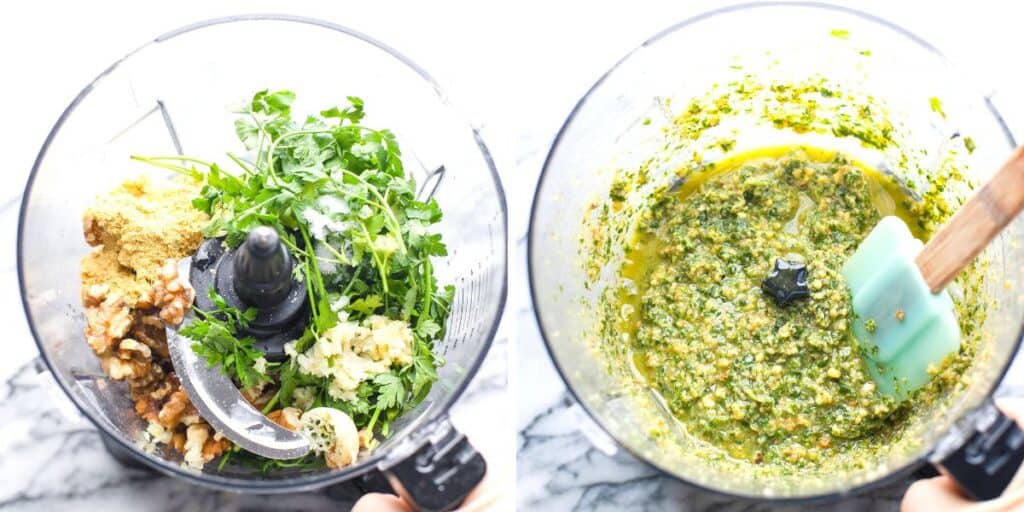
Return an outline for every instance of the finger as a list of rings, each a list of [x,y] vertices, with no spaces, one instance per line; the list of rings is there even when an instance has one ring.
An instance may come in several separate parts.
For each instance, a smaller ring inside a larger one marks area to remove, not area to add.
[[[902,500],[901,507],[901,512],[924,512],[947,511],[953,512],[965,510],[974,504],[962,496],[956,484],[949,478],[944,475],[932,478],[919,480],[910,486]]]
[[[1004,397],[995,400],[997,406],[1006,416],[1011,418],[1019,425],[1024,425],[1024,397]]]
[[[411,508],[407,503],[396,496],[388,494],[378,493],[368,493],[360,498],[353,507],[352,512],[413,512]]]
[[[502,421],[501,418],[507,417],[503,408],[505,401],[495,400],[482,405],[481,413],[471,416],[461,416],[453,420],[458,428],[464,432],[475,449],[481,453],[487,464],[487,472],[482,482],[468,494],[458,512],[502,512],[514,510],[513,472],[515,464],[515,436],[511,423]]]

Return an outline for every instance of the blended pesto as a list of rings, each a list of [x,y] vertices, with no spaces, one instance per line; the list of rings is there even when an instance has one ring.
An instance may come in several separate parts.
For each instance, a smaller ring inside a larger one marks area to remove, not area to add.
[[[836,80],[814,75],[792,80],[759,56],[707,90],[686,90],[658,100],[650,116],[621,136],[621,145],[599,173],[610,172],[610,186],[587,201],[578,238],[578,261],[587,293],[581,299],[582,312],[595,320],[583,338],[615,384],[618,400],[598,413],[615,415],[610,428],[626,445],[670,472],[709,487],[774,496],[829,492],[876,480],[915,459],[957,417],[973,405],[978,387],[991,385],[990,361],[993,341],[986,317],[999,306],[988,290],[995,270],[988,255],[980,257],[949,286],[962,336],[960,352],[936,368],[930,382],[898,405],[875,390],[850,329],[854,314],[839,269],[882,215],[899,215],[918,239],[927,240],[953,213],[977,183],[966,171],[977,147],[972,138],[956,135],[939,147],[920,145],[921,121],[896,110],[856,78]],[[759,287],[778,258],[806,262],[812,295],[780,309]],[[943,109],[921,98],[933,116],[928,125],[947,126]],[[876,162],[882,172],[858,162]]]
[[[876,389],[851,330],[853,315],[850,295],[839,269],[883,215],[901,215],[911,227],[917,224],[904,206],[911,203],[892,179],[836,153],[803,148],[773,148],[732,157],[668,190],[654,201],[620,274],[637,285],[620,295],[621,332],[628,333],[633,362],[650,387],[658,392],[689,433],[726,451],[732,457],[757,464],[804,465],[817,463],[830,452],[848,449],[851,443],[887,428],[899,406]],[[811,296],[784,307],[776,305],[761,289],[761,282],[770,272],[777,257],[806,263]]]

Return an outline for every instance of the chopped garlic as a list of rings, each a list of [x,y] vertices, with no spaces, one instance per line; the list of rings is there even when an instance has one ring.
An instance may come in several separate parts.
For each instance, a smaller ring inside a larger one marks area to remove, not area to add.
[[[296,387],[293,392],[292,399],[294,404],[299,408],[303,410],[307,410],[311,408],[316,398],[314,390],[308,387]]]
[[[186,432],[186,441],[184,447],[185,452],[184,457],[184,461],[187,466],[198,469],[201,469],[205,463],[203,452],[203,448],[209,436],[208,428],[202,424],[194,424],[189,426]]]
[[[366,319],[361,323],[343,321],[326,331],[305,353],[294,355],[301,372],[310,375],[331,378],[328,392],[334,399],[354,401],[359,384],[387,371],[395,364],[406,365],[412,363],[413,335],[409,323],[375,315]],[[295,354],[294,343],[285,345],[285,351],[290,355]]]
[[[161,444],[166,444],[170,443],[172,436],[172,432],[157,422],[150,422],[147,427],[146,431],[151,437],[154,442]]]
[[[253,365],[253,369],[258,372],[262,374],[266,373],[267,360],[262,356],[260,356],[254,360]]]
[[[136,444],[143,453],[151,454],[155,453],[160,444],[166,444],[170,443],[172,436],[172,432],[161,425],[157,422],[149,422],[146,430],[141,432]]]

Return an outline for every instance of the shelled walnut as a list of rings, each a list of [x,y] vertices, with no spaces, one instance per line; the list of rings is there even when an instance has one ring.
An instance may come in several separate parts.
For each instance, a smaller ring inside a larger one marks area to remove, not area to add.
[[[275,410],[267,414],[267,417],[279,425],[287,429],[294,431],[298,431],[301,427],[301,418],[302,412],[300,409],[292,407],[286,407],[286,408]]]
[[[143,177],[126,181],[98,199],[83,213],[82,226],[85,241],[96,249],[84,257],[81,264],[82,298],[86,313],[86,340],[99,358],[101,366],[111,378],[126,382],[137,414],[149,423],[146,432],[154,446],[164,444],[185,456],[186,463],[198,467],[232,445],[203,421],[185,393],[170,361],[166,327],[180,325],[193,302],[195,293],[186,276],[178,275],[177,259],[193,253],[203,238],[202,229],[209,220],[208,216],[192,207],[190,201],[199,191],[200,183],[187,180],[154,181]]]
[[[82,298],[85,309],[87,325],[85,331],[86,341],[96,354],[102,356],[110,353],[125,335],[132,326],[132,318],[131,311],[125,301],[124,297],[115,292],[111,293],[109,287],[104,285],[93,285],[83,290]]]
[[[179,276],[177,261],[173,259],[168,259],[157,273],[157,278],[149,293],[140,299],[137,306],[144,309],[154,308],[159,309],[159,317],[169,325],[178,325],[183,321],[185,313],[192,304],[195,293],[186,276]]]
[[[198,468],[230,448],[231,443],[202,420],[179,382],[170,362],[166,334],[167,324],[179,325],[194,299],[194,291],[188,281],[179,275],[175,259],[169,259],[157,273],[155,285],[131,307],[123,296],[106,285],[94,285],[83,288],[82,299],[86,309],[87,326],[85,332],[88,343],[100,359],[101,366],[112,379],[126,381],[138,415],[152,425],[148,430],[161,433],[160,439],[182,455],[187,465]]]

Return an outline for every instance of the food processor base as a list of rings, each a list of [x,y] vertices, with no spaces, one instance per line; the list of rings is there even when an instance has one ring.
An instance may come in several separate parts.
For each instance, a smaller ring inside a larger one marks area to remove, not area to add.
[[[939,471],[933,466],[929,464],[923,464],[922,467],[913,473],[912,478],[915,480],[919,479],[923,479],[935,477],[940,475]]]

